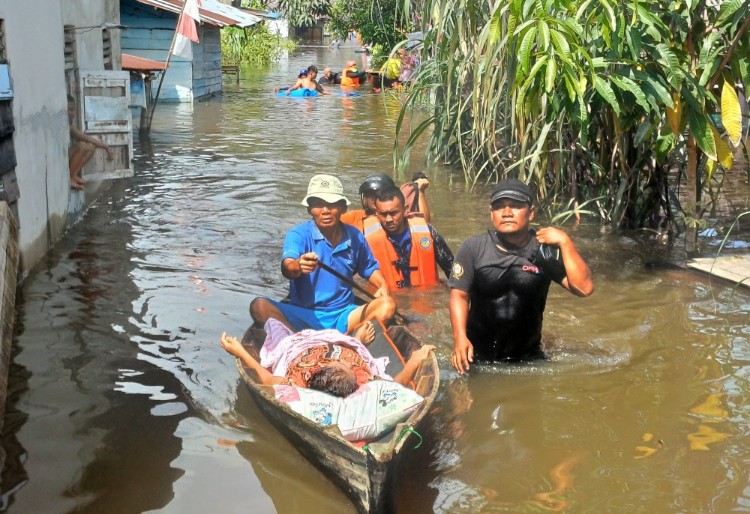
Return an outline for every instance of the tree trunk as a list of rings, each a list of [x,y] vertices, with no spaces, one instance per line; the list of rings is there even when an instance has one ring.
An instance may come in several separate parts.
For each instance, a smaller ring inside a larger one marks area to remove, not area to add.
[[[689,218],[693,221],[686,224],[685,244],[687,255],[691,257],[695,255],[697,251],[697,234],[698,228],[697,223],[700,217],[699,206],[699,190],[697,173],[698,157],[697,145],[694,137],[690,134],[687,140],[687,167],[686,171],[687,185],[687,207],[684,214]]]

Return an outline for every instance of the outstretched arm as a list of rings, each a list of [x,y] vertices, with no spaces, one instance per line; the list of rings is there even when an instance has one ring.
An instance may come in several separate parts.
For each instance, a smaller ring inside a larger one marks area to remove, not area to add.
[[[297,80],[293,86],[289,87],[286,91],[286,95],[289,95],[291,91],[298,89],[301,87],[302,81],[301,79],[297,79]]]
[[[576,249],[571,239],[567,233],[560,229],[552,227],[548,227],[537,230],[536,239],[541,243],[559,246],[561,252],[566,274],[566,277],[562,280],[561,285],[572,293],[578,296],[585,297],[592,294],[594,290],[593,278],[589,268]]]
[[[407,387],[414,377],[421,362],[428,357],[429,353],[436,348],[432,345],[425,345],[412,353],[412,354],[404,366],[404,369],[394,377],[394,381]]]
[[[316,90],[317,90],[319,94],[328,95],[332,94],[324,89],[316,80],[315,82],[316,86]]]
[[[107,152],[108,160],[112,160],[114,156],[112,148],[108,145],[99,139],[95,137],[89,135],[79,129],[75,127],[71,126],[70,129],[70,136],[72,140],[80,141],[92,144],[93,145],[98,148],[104,149]]]
[[[221,345],[227,352],[238,358],[248,367],[256,373],[260,382],[264,385],[283,384],[283,378],[275,376],[270,372],[261,366],[256,359],[252,357],[237,339],[231,336],[227,336],[224,332],[221,337]]]
[[[317,268],[318,258],[316,252],[307,252],[309,253],[302,254],[299,259],[289,258],[283,259],[281,267],[282,275],[289,280],[293,280],[299,277],[300,275],[312,273]]]

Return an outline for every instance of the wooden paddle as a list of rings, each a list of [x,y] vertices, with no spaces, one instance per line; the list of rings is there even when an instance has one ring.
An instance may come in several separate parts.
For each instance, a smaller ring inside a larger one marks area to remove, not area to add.
[[[364,288],[359,285],[328,265],[318,260],[317,264],[324,270],[330,273],[340,280],[344,282],[354,288],[368,297],[369,299],[374,300],[375,296]],[[409,322],[406,317],[402,315],[396,310],[395,316],[399,318],[404,325],[408,324]]]

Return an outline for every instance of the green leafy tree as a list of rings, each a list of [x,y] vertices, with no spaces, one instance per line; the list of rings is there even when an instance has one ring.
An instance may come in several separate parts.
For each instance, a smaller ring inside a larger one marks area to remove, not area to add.
[[[404,22],[402,13],[403,5],[395,0],[333,0],[330,15],[329,25],[333,33],[344,38],[350,30],[356,29],[365,44],[376,46],[388,53],[397,43],[404,39],[412,26],[410,22]]]
[[[684,172],[692,201],[686,216],[695,220],[701,216],[700,192],[717,166],[731,167],[731,147],[739,143],[740,120],[736,86],[748,90],[749,4],[742,0],[728,0],[717,6],[701,0],[674,1],[640,0],[614,2],[607,0],[500,0],[489,4],[466,0],[427,0],[423,10],[425,39],[421,65],[404,112],[430,99],[433,113],[412,131],[405,146],[396,150],[403,163],[420,133],[431,133],[428,154],[461,167],[470,186],[512,173],[537,186],[551,212],[564,210],[577,215],[587,210],[618,226],[665,226],[675,219],[669,192],[680,180],[669,183],[670,171],[676,167]],[[407,129],[399,122],[398,131]]]
[[[278,5],[279,10],[289,22],[293,26],[299,27],[314,26],[320,18],[328,17],[331,9],[331,0],[279,0]]]
[[[295,45],[292,41],[281,39],[277,34],[271,34],[268,27],[265,23],[260,23],[244,28],[234,27],[226,27],[221,30],[222,65],[267,64],[278,59],[281,55],[283,50],[293,50]]]

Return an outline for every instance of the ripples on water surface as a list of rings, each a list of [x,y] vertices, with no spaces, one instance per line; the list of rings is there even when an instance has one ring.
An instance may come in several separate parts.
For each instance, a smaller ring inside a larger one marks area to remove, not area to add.
[[[118,181],[24,284],[19,299],[8,415],[3,440],[9,463],[3,477],[4,506],[11,512],[282,512],[354,512],[346,497],[291,447],[262,417],[239,380],[232,361],[216,341],[223,330],[239,336],[249,322],[247,307],[254,295],[283,296],[278,260],[284,232],[307,216],[300,202],[311,174],[326,171],[340,176],[351,200],[364,175],[391,169],[392,134],[399,103],[376,96],[349,98],[335,96],[299,101],[273,97],[270,88],[290,81],[298,69],[312,62],[338,67],[355,54],[343,50],[306,50],[275,70],[245,76],[239,87],[227,82],[224,96],[193,105],[159,106],[151,140],[141,144],[134,179]],[[611,235],[590,225],[571,232],[595,272],[597,292],[583,301],[553,286],[546,313],[545,336],[551,358],[542,364],[487,367],[462,379],[449,369],[451,341],[445,289],[401,299],[401,309],[415,319],[412,329],[437,347],[444,372],[440,399],[423,433],[425,444],[409,453],[396,494],[399,512],[722,512],[750,510],[748,482],[748,383],[750,364],[747,293],[678,269],[645,267],[646,262],[674,257],[645,234]],[[441,169],[431,169],[434,223],[452,246],[489,225],[486,201],[480,193],[467,193]],[[748,209],[747,184],[739,180],[732,206]]]

